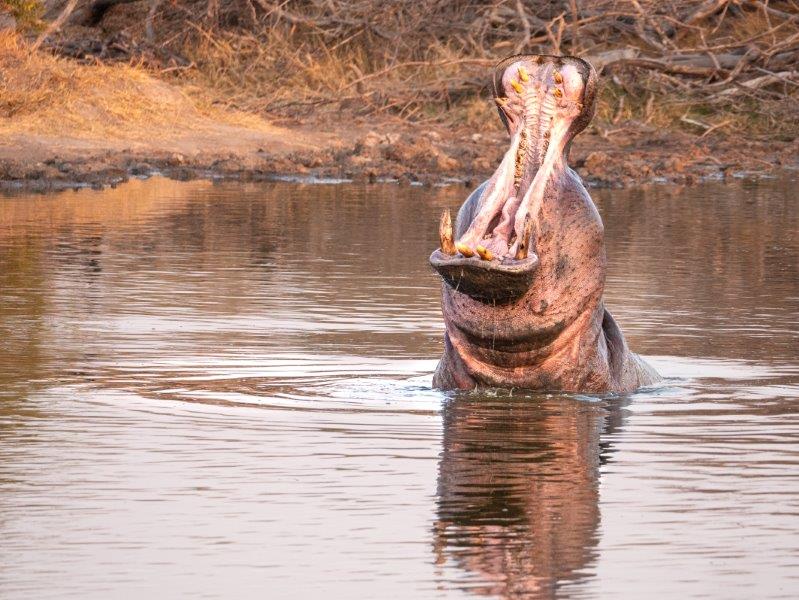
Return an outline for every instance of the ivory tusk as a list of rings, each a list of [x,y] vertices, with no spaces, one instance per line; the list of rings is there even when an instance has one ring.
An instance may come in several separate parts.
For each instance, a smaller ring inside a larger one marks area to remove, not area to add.
[[[453,231],[450,209],[445,209],[442,214],[439,226],[439,232],[441,248],[443,253],[451,256],[456,254],[457,251],[453,239]]]

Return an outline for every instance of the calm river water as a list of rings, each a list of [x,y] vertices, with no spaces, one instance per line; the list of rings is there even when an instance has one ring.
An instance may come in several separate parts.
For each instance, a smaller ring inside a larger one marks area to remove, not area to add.
[[[110,190],[0,197],[0,597],[5,600],[63,598],[675,598],[796,598],[799,594],[799,199],[796,180],[593,192],[605,221],[610,269],[605,299],[631,343],[668,378],[662,387],[615,399],[564,395],[442,394],[429,387],[443,337],[438,280],[427,264],[442,207],[457,207],[468,191],[461,187],[424,189],[393,186],[180,183],[154,178]]]

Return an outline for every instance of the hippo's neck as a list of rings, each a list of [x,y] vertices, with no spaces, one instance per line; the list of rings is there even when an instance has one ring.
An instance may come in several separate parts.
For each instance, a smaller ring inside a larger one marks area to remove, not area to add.
[[[604,306],[600,302],[588,308],[569,324],[556,324],[543,330],[533,331],[528,329],[525,336],[514,339],[503,337],[501,326],[497,338],[489,334],[490,323],[480,335],[449,323],[447,329],[448,354],[460,371],[472,381],[465,386],[462,381],[457,387],[513,387],[548,390],[578,390],[589,391],[606,389],[610,374],[607,359],[607,344],[603,333]]]

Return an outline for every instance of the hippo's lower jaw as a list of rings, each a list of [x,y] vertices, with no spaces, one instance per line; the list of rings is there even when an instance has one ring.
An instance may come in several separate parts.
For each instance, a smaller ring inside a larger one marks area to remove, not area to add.
[[[430,264],[450,287],[469,296],[474,299],[484,303],[503,304],[518,300],[527,292],[531,285],[539,263],[537,254],[532,254],[520,260],[509,258],[485,260],[477,257],[465,257],[461,255],[450,256],[439,249],[433,252],[430,257]]]

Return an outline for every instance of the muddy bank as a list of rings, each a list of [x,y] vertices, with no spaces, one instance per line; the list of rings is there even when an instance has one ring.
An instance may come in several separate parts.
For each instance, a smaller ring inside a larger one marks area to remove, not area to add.
[[[395,180],[403,183],[480,182],[494,170],[508,144],[504,131],[483,134],[428,128],[424,131],[388,124],[382,129],[354,128],[346,132],[326,132],[316,135],[306,130],[279,129],[267,132],[231,130],[212,135],[183,136],[178,143],[173,140],[127,148],[91,140],[75,140],[19,135],[0,142],[0,186],[7,188],[49,189],[79,186],[99,187],[123,182],[129,178],[160,174],[177,179],[213,178],[263,180],[296,176],[364,181]],[[647,131],[621,128],[615,131],[578,136],[569,161],[590,187],[622,187],[650,183],[690,184],[703,179],[736,176],[764,176],[780,169],[796,169],[799,143],[746,139],[708,140],[683,132]]]

